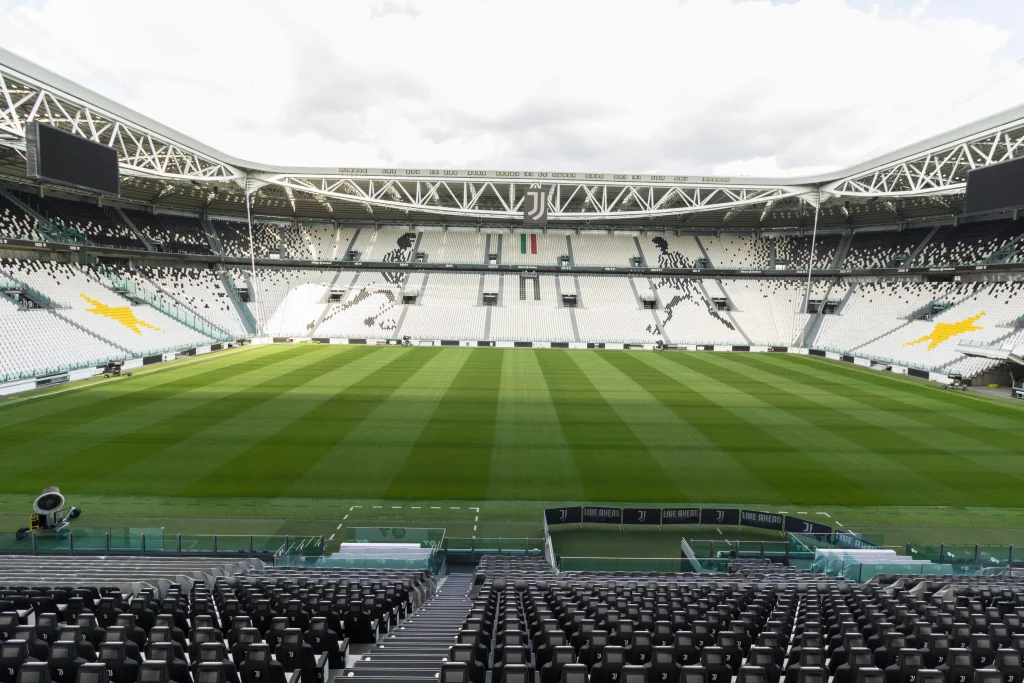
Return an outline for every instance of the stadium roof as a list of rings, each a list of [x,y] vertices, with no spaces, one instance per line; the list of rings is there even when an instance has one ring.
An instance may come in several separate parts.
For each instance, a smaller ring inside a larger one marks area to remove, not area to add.
[[[246,192],[251,195],[253,210],[261,215],[289,218],[415,224],[516,224],[521,220],[524,191],[535,182],[552,187],[549,222],[567,227],[723,229],[778,229],[807,227],[820,200],[822,227],[850,227],[948,218],[959,214],[968,170],[1021,156],[1024,142],[1024,105],[844,169],[814,176],[791,178],[719,177],[704,175],[607,173],[603,172],[335,167],[331,168],[285,167],[235,158],[68,80],[10,52],[0,49],[0,173],[9,181],[25,183],[24,134],[26,123],[37,119],[117,148],[121,157],[123,199],[162,207],[232,214],[244,213]]]

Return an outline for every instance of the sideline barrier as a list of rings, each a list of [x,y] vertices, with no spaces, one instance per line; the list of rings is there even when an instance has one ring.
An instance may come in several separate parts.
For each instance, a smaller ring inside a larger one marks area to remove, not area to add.
[[[65,534],[53,531],[31,532],[22,540],[13,532],[0,533],[0,552],[14,554],[140,555],[145,556],[195,555],[273,555],[279,557],[300,556],[323,556],[325,549],[323,536],[254,535],[166,534],[162,528],[73,527]]]

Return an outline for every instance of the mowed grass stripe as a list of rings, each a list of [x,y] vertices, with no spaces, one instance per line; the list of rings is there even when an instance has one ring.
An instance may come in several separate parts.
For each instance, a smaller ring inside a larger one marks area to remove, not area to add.
[[[730,369],[765,388],[775,387],[778,394],[785,394],[793,407],[820,424],[850,440],[887,458],[905,469],[892,471],[893,476],[918,476],[929,479],[936,495],[956,496],[955,485],[933,478],[919,466],[921,456],[935,458],[937,449],[943,449],[942,441],[951,437],[930,430],[924,431],[919,423],[906,419],[900,412],[890,413],[873,405],[861,404],[846,397],[834,386],[822,386],[808,378],[770,372],[758,365],[752,354],[735,354],[729,359]],[[970,461],[951,455],[952,460],[947,464],[956,469],[970,467]]]
[[[1024,463],[1020,456],[1024,446],[1019,439],[1013,442],[1017,452],[1007,451],[974,438],[976,428],[965,425],[954,418],[911,409],[888,395],[877,396],[843,384],[828,381],[812,374],[805,374],[798,368],[785,369],[773,364],[763,362],[751,356],[740,360],[752,372],[792,391],[800,390],[807,398],[824,400],[846,414],[858,416],[884,430],[887,435],[879,445],[889,457],[899,461],[911,470],[927,476],[947,487],[942,494],[945,504],[965,504],[971,499],[969,491],[1002,491],[1001,502],[992,501],[992,505],[1005,505],[1018,498]],[[793,376],[799,377],[799,384],[794,386]]]
[[[315,430],[318,435],[336,422],[336,415],[332,412],[309,417],[310,413],[326,402],[334,401],[340,393],[385,367],[403,354],[383,353],[381,347],[333,346],[328,350],[323,348],[321,353],[335,355],[340,348],[351,349],[339,355],[347,361],[278,396],[272,401],[260,403],[220,421],[135,465],[126,472],[126,476],[149,480],[154,493],[183,495],[192,490],[198,495],[209,495],[212,491],[231,490],[230,482],[248,467],[248,454],[255,447],[271,439],[278,450],[276,454],[268,453],[268,457],[276,457],[280,470],[290,464],[299,444]],[[296,423],[301,419],[307,420],[301,435],[296,435]],[[242,487],[236,486],[232,495],[246,496]],[[317,423],[311,427],[308,420]]]
[[[538,352],[537,357],[567,441],[570,447],[588,499],[595,501],[642,500],[657,501],[673,501],[682,495],[665,470],[651,455],[572,359],[570,351],[553,350]],[[544,471],[537,464],[539,473]]]
[[[681,493],[678,497],[680,501],[703,500],[726,500],[714,493],[726,481],[732,490],[743,489],[757,501],[784,501],[776,491],[707,439],[654,395],[648,388],[657,389],[671,382],[662,376],[660,382],[639,383],[636,376],[622,371],[619,362],[628,355],[615,351],[586,353],[573,353],[573,359],[624,422],[669,475]],[[647,368],[641,364],[633,368]]]
[[[232,355],[224,359],[210,358],[213,368],[205,363],[199,363],[135,378],[127,378],[100,384],[81,390],[0,409],[0,448],[9,448],[38,438],[41,433],[52,435],[122,412],[134,410],[175,395],[208,385],[214,372],[219,379],[234,377],[272,363],[285,349],[268,347],[267,353],[260,349]]]
[[[789,447],[753,425],[750,432],[737,430],[735,416],[700,392],[666,373],[665,369],[643,362],[636,354],[609,352],[600,357],[616,370],[616,381],[629,381],[644,389],[663,408],[653,413],[654,421],[646,430],[661,433],[670,445],[674,444],[680,463],[684,465],[687,484],[684,488],[691,501],[733,501],[737,491],[743,491],[746,499],[766,503],[786,503],[793,500],[794,487],[800,487],[804,468],[810,461],[800,453],[793,459]],[[788,457],[786,471],[782,472],[770,463],[782,456]]]
[[[65,458],[60,465],[86,493],[112,493],[123,489],[125,470],[152,456],[156,456],[199,433],[215,428],[223,421],[252,410],[260,405],[276,401],[296,388],[348,364],[365,353],[361,350],[331,350],[325,353],[312,347],[303,347],[292,352],[294,362],[280,363],[259,374],[264,380],[253,384],[235,387],[233,391],[193,402],[193,406],[186,412],[156,415],[164,418],[150,424],[144,424],[129,432],[121,434],[114,443],[99,443],[84,451]]]
[[[110,404],[111,413],[96,412],[89,422],[71,418],[72,426],[67,429],[55,428],[54,432],[37,432],[34,440],[15,440],[13,444],[0,443],[0,463],[9,481],[18,482],[22,473],[43,472],[59,463],[75,457],[83,450],[101,444],[108,444],[112,452],[118,452],[117,441],[121,436],[154,423],[165,417],[191,410],[198,403],[209,403],[234,390],[248,388],[270,373],[279,374],[277,368],[282,365],[281,374],[288,371],[287,365],[296,361],[296,355],[280,353],[267,358],[253,358],[243,363],[236,363],[172,383],[164,390],[153,393],[148,391],[136,396],[132,406]],[[22,481],[19,486],[28,485]]]
[[[780,435],[779,430],[759,413],[757,404],[751,405],[749,397],[712,377],[703,375],[686,366],[661,355],[629,354],[628,361],[643,365],[673,381],[675,385],[658,391],[657,397],[675,410],[683,412],[697,429],[774,490],[789,503],[816,502],[823,477],[822,469],[818,461]],[[752,496],[723,477],[719,477],[702,501],[764,503],[771,501]],[[841,488],[836,504],[859,501],[856,493],[860,487],[839,476],[839,485],[850,484],[849,488]],[[710,477],[715,478],[714,466],[709,466]]]
[[[396,361],[375,374],[361,390],[352,391],[353,399],[336,417],[350,422],[342,433],[337,432],[334,445],[291,486],[287,495],[365,498],[385,498],[392,478],[400,469],[447,389],[468,357],[468,349],[409,349]],[[403,353],[399,348],[385,348],[386,353]],[[457,490],[459,480],[454,480],[452,489]],[[372,403],[364,408],[361,403],[365,401]]]
[[[576,467],[571,449],[562,430],[550,393],[537,359],[538,352],[519,350],[502,350],[503,358],[488,485],[486,498],[493,500],[584,500],[586,496],[580,474]]]
[[[983,414],[986,422],[978,422],[980,426],[989,426],[997,419],[999,428],[1017,431],[1024,430],[1020,418],[1022,408],[1012,404],[979,396],[949,391],[932,382],[907,378],[899,375],[869,370],[864,367],[818,357],[793,354],[772,354],[773,361],[781,363],[795,362],[794,367],[853,386],[857,386],[880,395],[889,394],[910,405],[916,405],[933,412],[960,415],[962,420],[975,421]]]
[[[385,353],[386,349],[364,347],[363,359],[369,354],[371,363],[349,381],[334,379],[333,386],[324,384],[306,400],[299,399],[302,411],[289,413],[286,419],[273,421],[273,431],[246,440],[247,447],[181,492],[184,496],[237,495],[240,489],[248,496],[271,497],[281,496],[362,419],[387,397],[375,390],[380,381],[394,367],[403,368],[402,361],[408,353]],[[333,476],[340,479],[340,471]],[[346,374],[351,370],[351,366],[345,369]]]
[[[826,403],[808,400],[799,392],[787,392],[784,387],[759,380],[745,373],[737,355],[729,354],[728,359],[721,354],[694,354],[691,360],[699,370],[714,370],[718,379],[747,394],[764,407],[762,415],[780,427],[785,435],[780,437],[819,461],[819,465],[830,469],[835,475],[855,484],[868,502],[882,501],[891,504],[906,504],[910,501],[922,502],[947,490],[936,481],[900,464],[883,453],[886,439],[890,436],[870,425],[842,413]]]
[[[697,392],[701,392],[726,409],[743,423],[732,423],[735,429],[744,432],[755,426],[786,446],[787,450],[780,453],[775,448],[768,467],[788,470],[790,475],[803,480],[802,485],[789,488],[796,497],[792,502],[815,502],[823,498],[835,504],[857,504],[886,503],[885,499],[847,474],[844,458],[855,458],[863,453],[863,449],[840,438],[834,434],[755,396],[748,387],[731,380],[721,368],[699,359],[700,353],[686,354],[667,354],[645,359],[656,367],[671,368],[670,374]],[[802,461],[797,469],[790,466],[794,456]]]
[[[962,425],[972,438],[980,433],[985,438],[999,439],[1000,447],[1005,447],[1007,442],[1019,445],[1024,436],[1024,411],[1020,406],[966,393],[946,390],[933,383],[923,384],[889,373],[870,372],[814,357],[773,355],[764,360],[774,365],[819,378],[829,384],[844,386],[860,391],[864,396],[883,397],[896,402],[892,404],[895,409],[915,415],[923,415],[948,428],[949,421]]]
[[[507,352],[493,349],[477,349],[468,351],[469,356],[445,392],[411,451],[388,487],[387,497],[398,499],[453,499],[478,500],[486,496],[502,372],[502,361]]]

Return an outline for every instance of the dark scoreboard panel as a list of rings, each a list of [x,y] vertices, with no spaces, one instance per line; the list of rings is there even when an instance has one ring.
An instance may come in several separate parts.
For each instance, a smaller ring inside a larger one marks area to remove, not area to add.
[[[114,149],[48,125],[32,121],[26,131],[26,148],[27,172],[30,177],[53,183],[84,189],[110,196],[120,196],[118,155]]]
[[[965,215],[1024,207],[1024,158],[1022,158],[972,170],[968,173],[965,200]]]

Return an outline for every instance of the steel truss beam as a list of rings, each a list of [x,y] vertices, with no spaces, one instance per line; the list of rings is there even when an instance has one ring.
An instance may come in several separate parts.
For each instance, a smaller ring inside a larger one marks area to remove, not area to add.
[[[319,201],[333,199],[361,204],[370,212],[375,207],[466,217],[494,219],[521,219],[525,194],[532,183],[524,180],[471,179],[449,178],[441,179],[370,177],[358,175],[261,174],[259,178],[268,184],[314,196]],[[556,180],[543,181],[550,189],[548,219],[566,221],[605,220],[665,216],[734,208],[797,196],[808,191],[806,187],[666,183],[652,182],[589,182]]]
[[[242,172],[210,156],[198,152],[125,119],[58,90],[0,64],[0,144],[24,151],[26,126],[33,121],[48,124],[76,134],[117,150],[122,172],[171,179],[205,181],[230,181],[243,177]]]
[[[1024,154],[1024,121],[1019,119],[953,142],[828,184],[823,190],[835,196],[858,197],[880,197],[920,196],[962,193],[965,189],[967,174],[970,170],[1017,158]]]
[[[550,187],[548,216],[551,221],[580,222],[679,216],[680,223],[701,212],[719,212],[731,219],[747,207],[760,206],[762,222],[774,211],[790,202],[828,205],[844,199],[877,198],[889,201],[963,193],[968,171],[1024,155],[1024,108],[1014,109],[855,168],[814,177],[790,180],[660,175],[346,168],[312,169],[277,167],[234,159],[46,71],[0,48],[0,144],[25,154],[25,128],[32,120],[47,123],[117,149],[124,175],[165,181],[193,190],[190,180],[206,195],[214,186],[223,196],[251,195],[264,185],[268,194],[278,193],[295,210],[297,197],[310,197],[333,213],[332,202],[351,202],[372,214],[375,208],[472,219],[521,220],[525,191],[536,182]]]

